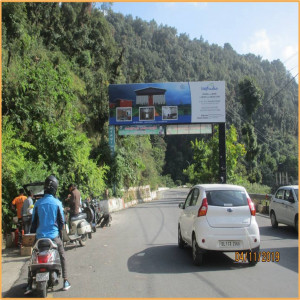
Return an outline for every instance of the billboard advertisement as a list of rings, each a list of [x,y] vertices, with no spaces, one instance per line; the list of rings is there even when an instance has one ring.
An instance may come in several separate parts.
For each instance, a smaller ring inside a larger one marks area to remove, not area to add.
[[[150,124],[178,124],[201,123],[225,123],[225,81],[205,81],[203,82],[180,82],[158,83],[120,84],[114,84],[109,86],[109,125],[127,125]]]

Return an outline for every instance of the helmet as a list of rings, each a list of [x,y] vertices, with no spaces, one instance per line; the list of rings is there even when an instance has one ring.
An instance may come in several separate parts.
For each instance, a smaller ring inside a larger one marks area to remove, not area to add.
[[[59,183],[57,179],[54,175],[50,175],[50,176],[46,178],[44,185],[44,193],[47,194],[53,194],[51,195],[55,196],[58,186],[58,182]]]

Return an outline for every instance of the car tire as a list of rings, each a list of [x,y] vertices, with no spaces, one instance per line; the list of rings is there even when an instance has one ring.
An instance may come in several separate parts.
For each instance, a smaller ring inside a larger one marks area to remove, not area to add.
[[[183,249],[185,245],[186,244],[182,238],[180,226],[178,224],[178,247],[181,249]]]
[[[255,266],[259,260],[259,250],[254,250],[256,251],[248,251],[247,254],[247,259],[250,266]]]
[[[295,229],[298,233],[298,217],[296,217],[295,224]]]
[[[271,220],[271,224],[273,228],[277,228],[278,226],[278,224],[275,213],[273,210],[270,215]]]
[[[197,266],[199,266],[203,264],[203,252],[202,254],[196,240],[195,235],[193,235],[192,243],[192,247],[193,263]]]

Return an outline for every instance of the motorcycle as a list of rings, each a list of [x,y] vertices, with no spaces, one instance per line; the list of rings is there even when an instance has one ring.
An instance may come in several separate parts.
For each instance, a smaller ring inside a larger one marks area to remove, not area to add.
[[[100,222],[102,215],[102,213],[100,207],[100,201],[96,199],[92,199],[91,202],[92,208],[94,211],[95,216],[94,221],[97,226]]]
[[[99,219],[99,223],[101,228],[106,227],[110,227],[111,225],[112,217],[110,213],[103,213],[101,216],[100,221]]]
[[[62,271],[60,258],[57,246],[51,239],[47,238],[43,238],[38,240],[37,240],[34,246],[28,268],[29,268],[29,275],[32,279],[32,286],[36,291],[40,298],[47,298],[47,289],[58,285],[59,281]]]
[[[92,227],[92,232],[96,232],[96,228],[98,215],[97,209],[94,203],[95,202],[93,202],[89,200],[85,200],[82,204],[82,208],[83,212],[87,214],[88,221],[89,221]]]
[[[70,222],[69,221],[69,213],[65,211],[66,221],[65,227],[62,231],[62,239],[64,243],[71,242],[79,243],[81,246],[85,246],[86,241],[88,236],[91,240],[92,236],[92,228],[89,220],[87,219],[88,217],[86,213],[79,213],[78,215],[71,217]],[[69,228],[69,223],[70,225],[71,228]]]
[[[92,226],[93,232],[96,232],[96,226],[100,225],[101,229],[102,228],[105,226],[111,226],[112,217],[110,213],[102,212],[100,206],[100,201],[96,199],[93,199],[89,201],[85,201],[83,204],[83,205],[85,213],[87,208],[91,209],[93,214],[92,221]]]

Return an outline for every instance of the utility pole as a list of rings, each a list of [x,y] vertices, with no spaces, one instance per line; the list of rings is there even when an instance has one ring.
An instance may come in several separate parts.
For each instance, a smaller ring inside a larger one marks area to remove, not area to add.
[[[220,123],[219,126],[219,175],[220,183],[226,183],[226,142],[225,123]]]

